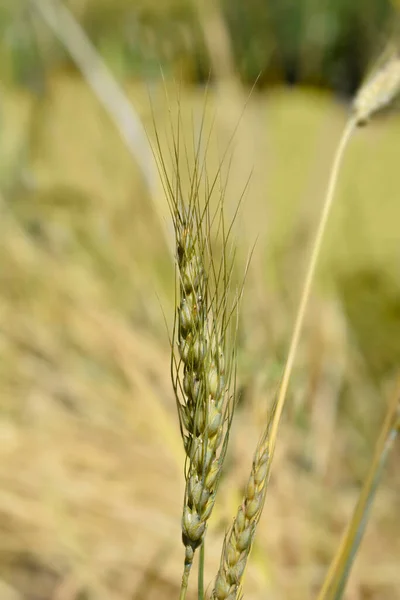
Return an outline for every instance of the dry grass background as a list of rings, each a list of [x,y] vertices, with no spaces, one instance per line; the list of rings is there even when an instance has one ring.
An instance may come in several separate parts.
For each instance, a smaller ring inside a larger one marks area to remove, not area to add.
[[[173,315],[173,270],[161,228],[168,230],[168,216],[160,195],[157,215],[124,146],[83,83],[69,74],[50,77],[47,95],[38,101],[17,90],[3,90],[0,175],[2,183],[0,238],[0,597],[5,600],[144,600],[177,598],[181,571],[180,515],[183,486],[183,454],[169,375],[169,345],[162,314]],[[349,149],[298,362],[277,453],[269,495],[246,580],[246,598],[313,598],[355,501],[384,411],[384,401],[399,354],[399,251],[398,160],[399,118],[392,116],[359,133]],[[333,150],[346,113],[328,97],[309,91],[279,91],[252,97],[238,132],[227,196],[234,207],[251,165],[255,167],[240,219],[238,242],[242,258],[259,235],[243,303],[240,354],[241,402],[235,419],[226,472],[208,536],[206,582],[216,574],[224,529],[229,525],[248,474],[256,440],[279,377],[294,314],[310,230],[314,223]],[[400,484],[396,452],[379,495],[346,595],[351,599],[400,599],[398,507]],[[346,277],[352,273],[376,275],[377,301],[386,320],[373,321],[364,287],[357,288],[363,321],[347,296]],[[214,127],[220,143],[211,145],[209,160],[214,169],[231,132],[230,107],[222,106]],[[201,90],[183,90],[183,109],[188,139],[191,110],[197,123],[204,102]],[[148,128],[152,123],[147,91],[135,84],[129,92]],[[154,114],[165,144],[168,115],[163,92],[154,90]],[[393,350],[388,359],[370,354],[377,341]],[[392,297],[379,296],[379,281],[390,281]]]

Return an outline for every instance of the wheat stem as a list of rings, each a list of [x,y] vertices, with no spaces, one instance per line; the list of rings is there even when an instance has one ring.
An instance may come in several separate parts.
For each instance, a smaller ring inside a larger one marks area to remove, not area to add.
[[[317,262],[319,256],[328,219],[333,202],[339,172],[343,156],[348,143],[356,126],[356,121],[353,119],[349,119],[339,142],[333,162],[321,215],[312,249],[301,296],[286,362],[280,386],[270,432],[270,442],[269,446],[270,454],[270,460],[272,460],[274,452],[279,424],[286,396],[303,323]]]
[[[198,579],[198,600],[204,600],[204,574],[205,552],[205,541],[204,539],[200,548],[199,556]]]
[[[182,578],[180,593],[179,600],[185,600],[188,587],[188,584],[190,571],[191,565],[187,571],[185,568]]]

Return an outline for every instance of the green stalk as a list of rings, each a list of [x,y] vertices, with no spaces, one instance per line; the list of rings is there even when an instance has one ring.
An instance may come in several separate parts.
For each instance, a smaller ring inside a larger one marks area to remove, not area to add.
[[[400,384],[399,384],[387,411],[376,446],[373,458],[351,520],[343,536],[317,600],[341,600],[350,572],[353,563],[364,533],[373,501],[391,450],[400,428]]]
[[[205,550],[205,540],[203,540],[203,541],[200,548],[199,558],[198,575],[198,600],[204,600],[204,572]]]
[[[269,449],[270,455],[270,462],[272,462],[276,444],[279,425],[287,393],[302,328],[317,264],[327,224],[334,198],[340,169],[344,153],[347,146],[357,124],[354,119],[349,119],[342,134],[334,157],[322,210],[306,273],[299,306],[296,317],[287,358],[279,390],[270,431]]]
[[[187,567],[185,563],[185,568],[183,573],[180,592],[179,600],[185,600],[188,587],[189,575],[190,575],[191,565],[188,566]]]

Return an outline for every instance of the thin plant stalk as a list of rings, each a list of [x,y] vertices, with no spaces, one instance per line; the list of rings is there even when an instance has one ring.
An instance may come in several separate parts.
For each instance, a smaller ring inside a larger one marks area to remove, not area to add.
[[[198,600],[204,600],[204,574],[205,552],[205,540],[203,540],[200,549],[199,555],[198,578]]]
[[[315,271],[321,248],[328,220],[333,202],[340,168],[345,150],[357,124],[354,119],[349,119],[339,142],[333,162],[326,194],[321,215],[312,249],[301,296],[286,362],[279,390],[271,425],[269,443],[270,461],[272,461],[277,437],[278,429],[287,393],[289,383],[298,346],[299,339],[304,320],[305,315]]]
[[[400,382],[387,409],[386,416],[377,442],[375,452],[366,478],[350,522],[344,533],[317,600],[341,600],[352,565],[363,536],[376,492],[384,471],[385,466],[399,431],[400,421]]]

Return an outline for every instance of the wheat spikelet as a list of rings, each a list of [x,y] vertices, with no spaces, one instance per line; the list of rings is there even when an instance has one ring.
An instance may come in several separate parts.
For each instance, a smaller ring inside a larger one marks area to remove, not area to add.
[[[359,125],[365,124],[373,114],[391,103],[400,90],[400,56],[394,56],[386,62],[382,68],[378,70],[376,74],[365,82],[365,84],[361,87],[354,100],[353,105],[353,111],[356,122]]]

